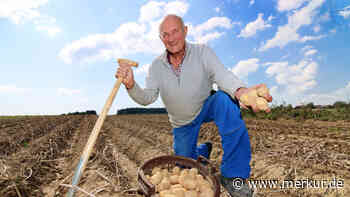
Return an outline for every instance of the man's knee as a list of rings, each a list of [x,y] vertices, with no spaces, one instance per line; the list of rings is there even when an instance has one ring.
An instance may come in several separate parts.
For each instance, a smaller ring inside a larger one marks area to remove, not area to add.
[[[230,95],[225,92],[221,90],[219,92],[218,90],[215,94],[216,98],[219,103],[231,103],[231,101],[234,105],[238,105],[239,106],[237,101],[230,96]]]
[[[216,98],[217,99],[220,101],[228,101],[230,99],[228,94],[221,90],[219,91],[217,91],[214,95]]]

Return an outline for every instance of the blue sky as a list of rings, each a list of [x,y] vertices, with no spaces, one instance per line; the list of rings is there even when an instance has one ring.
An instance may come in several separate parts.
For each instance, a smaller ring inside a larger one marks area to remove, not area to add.
[[[311,102],[318,104],[331,104],[337,101],[350,101],[350,0],[229,0],[215,1],[211,0],[137,1],[106,0],[102,1],[82,0],[0,0],[0,111],[0,115],[49,114],[56,114],[93,109],[100,112],[115,82],[114,75],[117,67],[116,58],[129,58],[140,62],[139,68],[134,69],[135,79],[143,88],[147,69],[154,58],[158,56],[165,49],[158,37],[158,25],[162,17],[168,14],[176,14],[182,16],[189,29],[187,40],[194,43],[206,43],[214,50],[227,69],[233,72],[249,86],[259,83],[266,83],[270,88],[274,99],[273,103],[278,105],[284,103],[296,105]],[[110,112],[112,114],[122,108],[139,106],[127,96],[124,86],[119,91]],[[151,107],[164,106],[159,98]]]

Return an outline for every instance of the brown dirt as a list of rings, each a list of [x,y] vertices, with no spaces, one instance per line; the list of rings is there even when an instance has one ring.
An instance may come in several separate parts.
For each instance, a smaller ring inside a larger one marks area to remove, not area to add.
[[[305,196],[350,196],[350,123],[342,121],[336,122],[309,121],[301,122],[290,120],[281,120],[275,121],[247,119],[246,121],[252,145],[252,167],[251,180],[324,180],[332,180],[336,178],[344,181],[344,187],[336,189],[332,188],[304,188],[272,189],[258,188],[256,196],[286,196],[290,197]],[[8,197],[57,196],[63,196],[69,190],[64,184],[69,185],[74,171],[86,142],[97,118],[93,115],[75,115],[73,116],[48,116],[14,119],[0,119],[0,196]],[[136,176],[138,167],[148,159],[161,155],[172,154],[172,141],[171,128],[166,115],[116,115],[107,117],[78,187],[92,195],[104,197],[139,196],[135,191],[137,184]],[[222,155],[221,140],[216,127],[212,122],[202,125],[198,143],[210,140],[214,145],[211,159],[214,165],[219,168]],[[81,192],[76,192],[77,196],[89,196]],[[221,196],[227,196],[224,192]]]

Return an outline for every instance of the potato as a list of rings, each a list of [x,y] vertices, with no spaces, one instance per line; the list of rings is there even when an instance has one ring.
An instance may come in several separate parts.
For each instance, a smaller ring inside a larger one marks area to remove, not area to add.
[[[183,181],[182,179],[181,183],[179,179],[180,184],[185,188],[189,190],[193,190],[196,189],[197,183],[195,179],[193,178],[192,177],[190,174],[185,175],[183,177]]]
[[[170,186],[172,187],[170,188],[171,190],[177,188],[182,188],[184,187],[180,184],[175,184]]]
[[[162,170],[158,167],[156,167],[152,169],[152,175],[155,175],[156,173],[161,171]]]
[[[175,166],[172,171],[172,174],[175,175],[180,175],[180,168],[177,166]]]
[[[173,188],[175,189],[171,189],[171,191],[174,195],[175,194],[176,197],[184,197],[185,195],[185,191],[187,191],[183,188]]]
[[[268,103],[266,99],[263,97],[268,97],[269,93],[269,92],[266,86],[264,85],[257,89],[258,90],[254,89],[252,90],[247,93],[243,94],[240,98],[240,100],[243,104],[247,106],[251,106],[252,104],[256,104],[257,108],[260,110],[265,111],[269,109]]]
[[[189,170],[189,174],[193,176],[191,177],[196,177],[197,174],[198,176],[198,169],[196,168],[192,168]]]
[[[161,182],[162,178],[162,175],[160,171],[158,172],[150,178],[150,180],[153,185],[157,185]]]
[[[185,197],[198,197],[199,196],[197,191],[191,190],[187,190],[189,191],[185,191]]]
[[[259,96],[256,100],[257,108],[258,106],[259,110],[263,110],[264,111],[268,109],[268,103],[264,98],[260,97]]]
[[[165,194],[164,197],[178,197],[174,194]]]
[[[198,197],[213,197],[214,196],[214,192],[211,188],[207,188],[207,189],[200,192]]]
[[[175,184],[179,183],[179,176],[177,175],[171,175],[169,178],[171,184]]]
[[[171,190],[162,190],[164,191],[160,191],[159,194],[160,197],[165,197],[165,195],[172,194]]]
[[[181,169],[177,166],[172,169],[169,172],[168,169],[154,168],[152,171],[152,176],[146,174],[146,178],[150,180],[152,184],[156,185],[156,195],[159,197],[214,197],[214,192],[212,186],[209,181],[204,178],[203,175],[199,174],[198,170],[197,168],[185,169]]]
[[[257,89],[257,95],[260,97],[266,97],[264,98],[268,97],[269,93],[269,89],[265,86],[267,85],[265,85],[261,86],[261,87]]]
[[[203,176],[201,174],[197,174],[199,175],[196,175],[196,179],[197,181],[204,180]]]
[[[245,105],[250,106],[251,104],[256,102],[256,98],[258,97],[257,92],[257,90],[255,89],[253,89],[248,92],[242,95],[241,94],[240,101]]]
[[[185,178],[185,176],[187,176],[189,171],[187,170],[189,169],[185,169],[183,170],[182,170],[180,174],[179,179],[178,179],[180,184],[183,185]]]
[[[207,181],[203,179],[204,180],[198,180],[197,183],[197,189],[202,192],[203,191],[208,190],[206,189],[211,188],[211,184]]]
[[[164,179],[164,177],[169,177],[169,171],[166,169],[164,169],[162,170],[161,171]]]
[[[189,172],[189,169],[184,169],[180,172],[180,176],[186,174],[190,173]]]
[[[158,191],[161,191],[170,189],[170,187],[171,185],[168,177],[164,177],[162,181],[159,183],[158,187]]]

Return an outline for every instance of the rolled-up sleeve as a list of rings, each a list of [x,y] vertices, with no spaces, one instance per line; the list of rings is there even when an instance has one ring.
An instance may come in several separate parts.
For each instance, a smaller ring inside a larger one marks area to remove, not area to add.
[[[131,98],[137,103],[144,106],[148,105],[155,102],[157,99],[159,95],[159,90],[157,82],[158,81],[156,77],[157,77],[154,66],[151,65],[148,72],[146,79],[146,83],[145,88],[141,88],[135,81],[135,85],[130,89],[128,89],[128,93]]]
[[[218,88],[219,89],[224,91],[230,95],[234,100],[235,98],[234,94],[237,89],[241,87],[246,87],[246,85],[232,72],[225,68],[225,67],[221,62],[212,49],[207,46],[203,45],[203,62],[207,71],[209,75],[210,80],[217,84]]]

